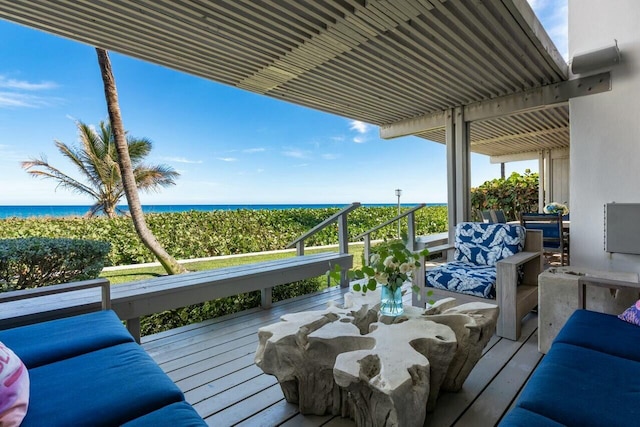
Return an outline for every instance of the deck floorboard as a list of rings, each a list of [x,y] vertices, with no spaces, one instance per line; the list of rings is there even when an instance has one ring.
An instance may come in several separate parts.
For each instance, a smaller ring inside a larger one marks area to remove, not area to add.
[[[296,406],[286,402],[274,376],[264,374],[253,362],[258,343],[258,328],[275,322],[284,314],[302,311],[323,309],[329,301],[340,301],[345,291],[336,286],[322,292],[276,303],[268,310],[254,309],[144,337],[141,344],[185,394],[186,398],[210,426],[239,426],[334,427],[354,427],[353,421],[336,416],[313,416],[300,414]],[[537,351],[537,317],[533,312],[525,320],[519,341],[512,341],[493,336],[483,351],[483,356],[458,393],[441,393],[435,412],[429,414],[425,425],[431,427],[454,426],[495,426],[508,410],[542,357]],[[405,295],[405,303],[410,304],[410,296]]]

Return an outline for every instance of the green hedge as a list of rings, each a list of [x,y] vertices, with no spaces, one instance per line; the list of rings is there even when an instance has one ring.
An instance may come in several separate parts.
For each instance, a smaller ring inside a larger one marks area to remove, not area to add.
[[[6,239],[0,241],[0,287],[4,290],[15,290],[68,282],[98,278],[104,266],[105,259],[110,250],[110,244],[105,242],[77,239],[32,237],[28,238]]]
[[[246,210],[147,214],[146,218],[150,228],[167,251],[177,259],[185,259],[284,249],[288,243],[339,210],[335,208],[317,209],[299,209],[280,210]],[[139,241],[130,218],[121,217],[116,219],[100,218],[87,219],[81,218],[41,218],[21,219],[13,218],[0,220],[0,238],[15,238],[36,236],[49,237],[83,238],[111,242],[111,248],[106,265],[125,265],[156,261],[154,257]],[[350,239],[396,215],[396,207],[362,207],[349,214],[348,218]],[[421,235],[445,231],[447,227],[447,213],[446,206],[424,208],[416,212],[417,233]],[[306,243],[307,246],[338,244],[337,223],[310,238]],[[397,233],[397,225],[392,224],[377,232],[373,239],[393,238]],[[406,231],[406,219],[401,226]]]
[[[487,181],[478,187],[471,189],[471,203],[475,215],[477,210],[485,210],[496,209],[503,210],[508,220],[514,220],[518,219],[518,214],[522,212],[538,212],[538,193],[539,183],[538,174],[526,170],[523,176],[514,171],[508,178]]]

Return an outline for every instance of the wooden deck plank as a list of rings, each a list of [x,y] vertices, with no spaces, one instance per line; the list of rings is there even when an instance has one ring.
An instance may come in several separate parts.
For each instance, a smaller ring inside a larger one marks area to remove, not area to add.
[[[482,393],[465,412],[455,425],[457,427],[476,427],[478,418],[484,420],[487,425],[496,425],[504,415],[516,395],[521,389],[529,377],[532,370],[542,358],[542,354],[537,351],[538,335],[536,330]]]
[[[425,426],[436,427],[452,426],[456,421],[483,391],[526,341],[537,328],[537,319],[530,315],[522,328],[522,335],[518,341],[512,341],[502,338],[488,351],[482,357],[465,382],[462,389],[456,393],[443,393],[439,396],[436,408],[432,413],[427,415]]]
[[[212,405],[214,399],[194,405],[195,408],[209,426],[217,427],[234,425],[243,421],[251,417],[265,408],[283,400],[282,392],[279,385],[275,384],[252,395],[237,399],[235,404],[215,413],[210,412],[210,408],[207,404]],[[240,395],[246,394],[242,392]]]
[[[318,416],[316,415],[303,415],[298,413],[298,414],[280,425],[280,427],[315,427],[324,425],[335,416],[329,415]]]
[[[222,426],[239,424],[245,426],[309,426],[354,427],[353,421],[336,416],[307,416],[299,414],[295,405],[287,403],[275,378],[265,374],[253,363],[258,341],[257,332],[260,327],[277,321],[282,314],[324,308],[327,301],[340,300],[346,290],[336,287],[314,294],[278,303],[268,310],[254,309],[147,337],[142,346],[149,351],[181,389],[189,401],[209,425]],[[525,319],[521,340],[511,341],[493,335],[483,351],[482,357],[459,393],[441,393],[435,412],[428,414],[426,425],[432,427],[459,425],[494,425],[508,408],[530,375],[529,369],[535,366],[541,356],[537,351],[537,316],[533,313]],[[405,295],[405,303],[409,302],[410,295]]]
[[[165,371],[174,382],[181,384],[184,389],[189,390],[203,384],[203,381],[210,381],[216,378],[214,373],[221,369],[227,371],[234,368],[241,369],[243,364],[244,366],[253,365],[257,345],[252,343],[222,354],[217,357],[210,357],[172,371]]]
[[[297,406],[287,402],[284,399],[272,405],[264,410],[236,425],[243,427],[248,427],[279,426],[299,413]]]
[[[192,403],[197,403],[205,400],[234,387],[239,384],[242,384],[254,379],[261,375],[266,375],[254,364],[229,372],[221,372],[211,373],[216,376],[203,382],[198,386],[191,389],[182,388],[181,383],[176,383],[185,393],[186,399]]]
[[[263,374],[254,378],[249,382],[234,382],[234,386],[194,404],[193,405],[200,415],[206,418],[225,410],[236,406],[269,388],[275,387],[278,397],[273,403],[284,398],[280,388],[275,377]],[[240,421],[254,413],[246,413],[244,417],[238,419],[236,422]],[[255,412],[260,412],[267,404],[256,409]]]

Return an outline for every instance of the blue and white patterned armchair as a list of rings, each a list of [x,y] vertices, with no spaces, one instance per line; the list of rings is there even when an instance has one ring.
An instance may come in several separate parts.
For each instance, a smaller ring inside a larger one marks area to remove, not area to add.
[[[521,225],[462,222],[458,224],[455,231],[455,253],[452,261],[432,267],[426,272],[424,285],[438,297],[454,297],[461,301],[484,301],[494,298],[500,310],[497,327],[497,335],[516,340],[519,336],[521,319],[537,305],[537,277],[542,270],[542,233],[526,230]]]

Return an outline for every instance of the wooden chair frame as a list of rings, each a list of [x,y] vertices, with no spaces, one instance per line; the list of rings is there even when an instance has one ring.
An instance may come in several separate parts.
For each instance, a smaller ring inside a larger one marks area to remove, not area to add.
[[[448,297],[453,297],[461,303],[472,302],[495,302],[499,307],[496,335],[516,341],[520,335],[522,318],[538,305],[538,275],[543,271],[542,232],[534,230],[527,230],[524,250],[502,260],[497,263],[496,296],[495,300],[463,294],[451,291],[426,287],[426,273],[429,269],[447,261],[443,258],[436,260],[426,260],[423,256],[420,261],[421,266],[415,274],[414,283],[420,290],[420,296],[414,294],[413,305],[424,306],[429,298],[438,299]],[[431,256],[438,253],[443,254],[454,248],[453,245],[448,244],[428,249]],[[522,283],[518,286],[518,269],[522,266],[524,273]],[[432,297],[426,298],[427,291],[433,291]]]

